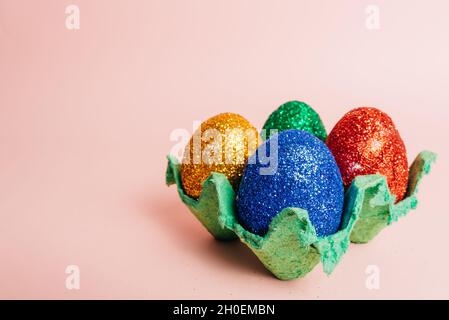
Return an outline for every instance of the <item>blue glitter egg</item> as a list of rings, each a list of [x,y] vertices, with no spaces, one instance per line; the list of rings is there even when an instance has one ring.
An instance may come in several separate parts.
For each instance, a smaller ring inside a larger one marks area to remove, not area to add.
[[[300,208],[307,210],[310,220],[316,231],[317,235],[321,237],[335,233],[339,228],[342,216],[344,197],[344,189],[342,179],[337,164],[330,151],[322,141],[306,131],[298,130],[287,130],[274,135],[259,147],[256,153],[249,158],[241,181],[236,199],[236,207],[238,220],[245,229],[259,235],[263,235],[268,231],[269,225],[273,218],[285,208],[291,207]]]

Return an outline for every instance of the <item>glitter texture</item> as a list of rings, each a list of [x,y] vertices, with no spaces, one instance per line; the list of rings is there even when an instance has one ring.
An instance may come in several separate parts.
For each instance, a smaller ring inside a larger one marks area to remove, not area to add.
[[[201,194],[202,184],[212,172],[216,172],[224,174],[228,179],[235,190],[237,189],[239,183],[249,156],[254,153],[261,141],[260,136],[256,128],[251,125],[247,120],[238,114],[228,113],[222,113],[203,122],[200,127],[193,135],[185,149],[183,160],[181,166],[181,173],[182,185],[187,195],[194,198],[198,198]],[[194,140],[195,136],[199,142],[200,149],[196,147]],[[207,158],[214,160],[206,160],[205,154],[211,155]],[[217,139],[221,140],[217,145]]]
[[[264,125],[263,129],[267,130],[266,135],[268,139],[271,135],[269,129],[276,129],[280,132],[281,131],[292,129],[304,130],[314,135],[324,141],[326,138],[326,131],[322,122],[319,116],[310,106],[303,102],[295,101],[291,101],[282,105],[270,115]]]
[[[395,195],[397,201],[401,200],[404,196],[407,188],[408,178],[408,164],[405,146],[393,122],[389,116],[376,108],[368,107],[361,107],[348,112],[343,117],[334,127],[328,137],[326,143],[333,154],[340,169],[343,181],[347,189],[357,175],[379,174],[384,175],[387,179],[388,185],[391,193]]]
[[[275,135],[265,142],[249,160],[240,185],[236,199],[237,218],[246,229],[258,235],[264,235],[268,230],[269,225],[273,218],[285,208],[292,207],[306,209],[310,220],[316,231],[317,235],[321,237],[335,233],[339,227],[342,215],[344,196],[344,188],[338,167],[330,151],[323,142],[308,132],[300,130],[287,130]],[[277,137],[278,166],[273,175],[261,175],[259,169],[268,165],[261,161],[260,153],[270,154],[270,144],[277,142],[275,137]],[[257,156],[257,160],[252,158]]]

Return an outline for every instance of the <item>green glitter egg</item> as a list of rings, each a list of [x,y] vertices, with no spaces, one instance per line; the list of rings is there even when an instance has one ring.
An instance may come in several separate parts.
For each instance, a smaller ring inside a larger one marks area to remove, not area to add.
[[[279,132],[291,129],[303,130],[309,132],[325,142],[327,135],[323,124],[317,112],[314,111],[310,106],[303,102],[297,101],[291,101],[282,105],[269,116],[263,127],[265,131],[265,138],[267,139],[275,132],[271,132],[271,130],[275,129]]]

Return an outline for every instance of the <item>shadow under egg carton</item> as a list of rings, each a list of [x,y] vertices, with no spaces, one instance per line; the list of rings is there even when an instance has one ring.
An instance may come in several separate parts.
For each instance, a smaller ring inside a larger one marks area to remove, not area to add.
[[[330,274],[348,249],[350,242],[359,243],[365,243],[371,240],[384,228],[416,207],[418,201],[416,196],[419,184],[425,174],[429,173],[431,165],[436,160],[436,155],[429,151],[423,151],[416,158],[410,168],[408,188],[405,198],[401,202],[395,203],[395,196],[390,193],[385,177],[381,175],[368,175],[356,177],[345,195],[343,216],[340,230],[334,234],[321,238],[317,237],[315,230],[310,221],[306,210],[298,208],[287,208],[283,210],[272,220],[267,233],[263,236],[256,235],[244,229],[237,220],[234,206],[235,192],[226,177],[219,173],[212,173],[204,183],[202,191],[198,200],[191,198],[184,193],[181,182],[180,171],[180,165],[174,157],[168,155],[168,164],[166,174],[166,185],[176,184],[180,198],[203,225],[217,240],[233,240],[238,238],[249,247],[269,271],[283,281],[305,276],[309,272],[321,261],[325,273]]]

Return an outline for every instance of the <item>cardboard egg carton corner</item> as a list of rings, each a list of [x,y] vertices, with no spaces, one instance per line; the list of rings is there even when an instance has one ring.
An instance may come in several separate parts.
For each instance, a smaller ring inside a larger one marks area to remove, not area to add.
[[[383,229],[408,213],[411,209],[415,209],[418,203],[417,197],[418,187],[424,175],[429,174],[431,165],[436,159],[436,155],[429,151],[423,151],[416,158],[410,167],[407,193],[403,200],[395,204],[395,197],[390,193],[385,177],[381,175],[368,175],[356,177],[345,195],[343,218],[339,231],[329,236],[318,238],[308,216],[307,211],[300,208],[285,208],[272,220],[268,232],[263,236],[256,235],[244,229],[238,222],[234,208],[235,192],[226,177],[219,173],[212,173],[204,183],[200,197],[196,199],[190,198],[182,188],[179,162],[172,156],[168,156],[168,164],[166,174],[166,185],[176,184],[180,199],[216,240],[226,241],[240,239],[259,259],[268,270],[279,279],[288,280],[305,276],[321,261],[325,273],[330,275],[348,249],[350,242],[365,243],[371,240]]]

